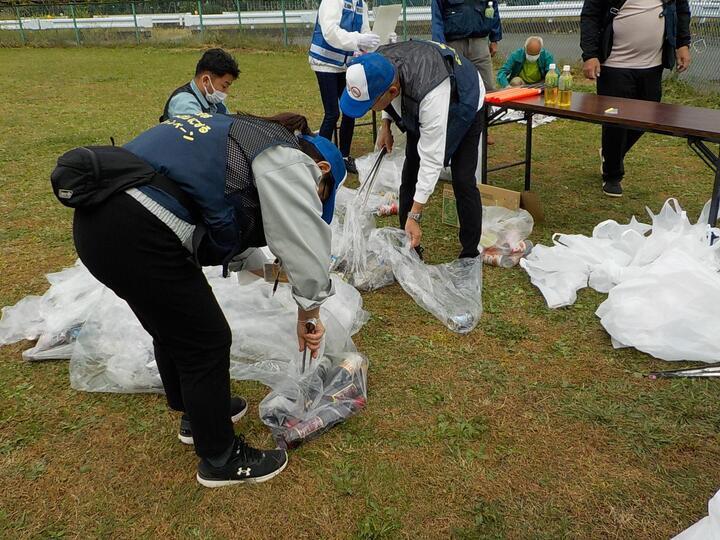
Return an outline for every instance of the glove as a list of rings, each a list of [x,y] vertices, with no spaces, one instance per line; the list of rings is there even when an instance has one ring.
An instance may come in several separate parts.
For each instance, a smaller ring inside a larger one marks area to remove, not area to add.
[[[358,47],[360,50],[372,52],[378,47],[380,43],[380,39],[378,35],[370,33],[366,33],[364,34],[360,34],[357,39]]]
[[[388,43],[393,44],[391,43],[396,43],[398,38],[397,33],[393,32],[391,32],[388,36]]]

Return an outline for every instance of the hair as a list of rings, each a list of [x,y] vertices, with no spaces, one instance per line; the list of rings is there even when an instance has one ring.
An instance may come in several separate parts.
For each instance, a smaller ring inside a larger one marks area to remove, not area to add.
[[[284,112],[269,117],[255,116],[255,117],[269,122],[273,122],[280,125],[292,133],[298,133],[304,135],[314,135],[308,124],[307,118],[300,114],[289,112]],[[318,184],[321,199],[324,203],[332,194],[335,182],[331,171],[323,174]],[[302,152],[307,155],[317,163],[323,161],[327,161],[326,159],[311,142],[299,137],[298,144]]]
[[[531,41],[536,40],[539,42],[541,49],[543,48],[544,44],[543,38],[539,36],[530,36],[525,40],[524,49],[528,49],[527,48],[528,45]]]
[[[218,48],[214,48],[206,51],[198,62],[196,68],[195,74],[196,76],[204,72],[210,72],[219,77],[229,74],[236,78],[239,76],[239,70],[237,62],[229,53],[222,49]]]

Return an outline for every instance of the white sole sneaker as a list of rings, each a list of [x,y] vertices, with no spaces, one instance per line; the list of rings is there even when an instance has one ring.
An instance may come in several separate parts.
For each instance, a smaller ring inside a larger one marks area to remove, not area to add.
[[[199,483],[205,487],[212,488],[222,487],[239,484],[256,484],[265,482],[280,474],[286,467],[289,461],[288,457],[286,455],[286,459],[282,466],[273,472],[261,477],[239,480],[210,480],[202,478],[197,472],[196,478]]]
[[[178,432],[178,438],[181,443],[188,445],[194,445],[194,440],[192,436],[185,436]],[[245,416],[247,412],[249,407],[247,406],[242,411],[231,417],[232,424],[236,423]]]

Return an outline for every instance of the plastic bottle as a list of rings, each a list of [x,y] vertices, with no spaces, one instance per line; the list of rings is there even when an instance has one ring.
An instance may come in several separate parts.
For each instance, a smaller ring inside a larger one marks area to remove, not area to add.
[[[558,105],[561,107],[570,107],[571,103],[572,89],[572,84],[573,80],[569,65],[563,65],[563,72],[560,76],[558,82]]]
[[[492,19],[494,16],[494,11],[493,2],[492,0],[488,2],[488,3],[484,14],[486,19]]]
[[[556,70],[556,64],[550,64],[549,69],[546,75],[544,83],[544,97],[545,105],[557,105],[558,101],[558,81],[559,77]]]

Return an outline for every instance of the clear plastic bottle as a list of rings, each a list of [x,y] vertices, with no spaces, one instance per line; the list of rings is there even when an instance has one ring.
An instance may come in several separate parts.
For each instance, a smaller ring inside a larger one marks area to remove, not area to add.
[[[546,75],[544,83],[544,97],[545,105],[557,105],[558,101],[558,81],[559,77],[556,68],[556,64],[550,64],[549,69]]]
[[[563,72],[560,76],[558,82],[558,105],[561,107],[571,107],[572,86],[573,80],[569,65],[563,65]]]

